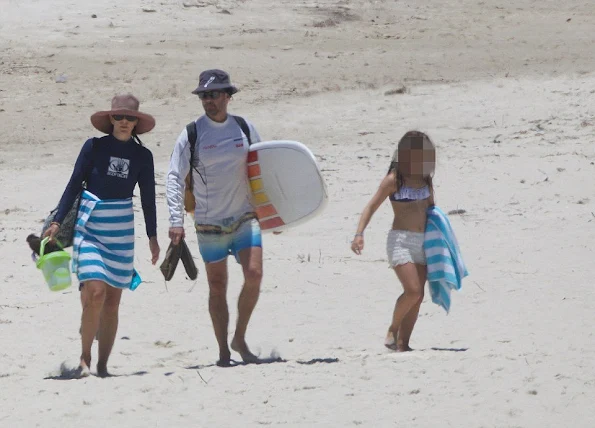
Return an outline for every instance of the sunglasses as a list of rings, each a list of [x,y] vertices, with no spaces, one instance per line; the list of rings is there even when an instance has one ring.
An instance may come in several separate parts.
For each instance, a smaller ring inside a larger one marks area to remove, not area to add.
[[[221,91],[216,90],[212,91],[204,92],[200,92],[199,91],[198,96],[200,100],[211,98],[209,99],[218,99],[225,92]]]
[[[135,122],[139,119],[135,116],[125,115],[112,115],[112,118],[116,121],[120,121],[125,119],[126,121],[131,122]]]

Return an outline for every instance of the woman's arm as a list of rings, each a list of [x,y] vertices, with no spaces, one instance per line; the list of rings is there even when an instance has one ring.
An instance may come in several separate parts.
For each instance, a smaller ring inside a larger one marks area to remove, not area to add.
[[[153,265],[158,261],[160,250],[157,238],[155,186],[154,163],[152,153],[146,148],[146,159],[140,173],[138,182],[140,190],[141,201],[145,222],[147,235],[149,239],[149,246],[152,256],[151,260]]]
[[[146,148],[145,157],[139,176],[138,184],[139,184],[142,208],[144,216],[147,236],[152,238],[157,236],[156,206],[155,195],[155,186],[154,163],[152,153]]]
[[[85,143],[82,148],[76,161],[73,172],[60,200],[56,214],[52,220],[60,225],[72,207],[75,200],[82,187],[82,183],[88,178],[92,165],[92,157],[93,139],[89,139]]]

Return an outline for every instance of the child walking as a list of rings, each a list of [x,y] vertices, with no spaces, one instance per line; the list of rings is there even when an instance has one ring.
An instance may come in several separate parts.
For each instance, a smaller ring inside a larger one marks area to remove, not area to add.
[[[385,341],[385,347],[399,352],[410,351],[409,342],[423,298],[427,272],[426,260],[423,246],[428,208],[434,205],[434,194],[432,180],[435,167],[435,146],[427,135],[417,131],[409,131],[400,140],[392,158],[388,173],[381,182],[377,191],[362,212],[354,239],[351,244],[351,250],[359,256],[364,248],[364,231],[372,217],[382,203],[388,198],[393,208],[394,219],[386,241],[388,261],[402,285],[404,291],[397,300],[392,319]]]

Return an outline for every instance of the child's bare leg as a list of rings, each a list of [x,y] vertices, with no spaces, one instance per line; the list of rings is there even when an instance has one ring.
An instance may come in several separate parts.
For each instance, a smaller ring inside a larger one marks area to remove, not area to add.
[[[421,282],[415,264],[411,263],[396,266],[395,271],[404,289],[403,293],[397,300],[393,314],[393,319],[389,330],[392,334],[395,342],[395,347],[397,351],[405,350],[398,341],[399,330],[403,321],[406,316],[423,298],[423,287],[424,283]]]
[[[412,350],[409,346],[409,341],[414,327],[417,320],[421,304],[423,300],[424,292],[424,287],[427,276],[427,269],[425,265],[415,264],[416,268],[420,285],[421,283],[421,296],[419,300],[404,317],[401,323],[400,329],[398,333],[397,344],[404,350],[408,351]]]
[[[409,342],[412,332],[413,328],[417,320],[421,303],[422,304],[423,296],[406,315],[403,319],[398,333],[398,337],[394,349],[400,351],[410,351],[413,349],[409,347]]]

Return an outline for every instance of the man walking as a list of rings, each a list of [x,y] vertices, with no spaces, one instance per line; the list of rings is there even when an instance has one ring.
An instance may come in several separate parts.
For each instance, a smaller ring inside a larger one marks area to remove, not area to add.
[[[230,81],[229,73],[215,68],[200,73],[198,86],[193,92],[201,100],[205,113],[179,135],[172,154],[167,179],[167,199],[170,216],[169,237],[175,245],[185,236],[183,225],[186,176],[191,173],[192,193],[195,199],[194,220],[201,255],[204,261],[209,287],[209,310],[219,348],[218,366],[230,366],[231,354],[227,341],[229,317],[226,295],[228,278],[227,256],[232,254],[243,269],[244,282],[238,303],[238,315],[235,333],[231,343],[231,349],[239,353],[244,362],[257,362],[257,357],[251,353],[245,339],[248,322],[259,297],[262,274],[262,246],[260,226],[251,201],[251,193],[247,177],[247,156],[250,142],[259,142],[260,138],[253,125],[239,117],[228,114],[227,109],[231,98],[238,90]],[[191,143],[195,136],[195,144]]]

